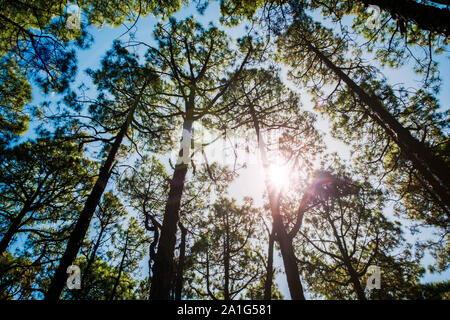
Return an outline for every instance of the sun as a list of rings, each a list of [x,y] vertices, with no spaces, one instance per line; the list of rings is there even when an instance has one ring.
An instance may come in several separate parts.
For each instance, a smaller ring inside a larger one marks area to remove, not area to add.
[[[279,190],[288,185],[289,181],[289,173],[288,168],[284,166],[272,165],[269,168],[269,178],[272,185],[274,187]]]

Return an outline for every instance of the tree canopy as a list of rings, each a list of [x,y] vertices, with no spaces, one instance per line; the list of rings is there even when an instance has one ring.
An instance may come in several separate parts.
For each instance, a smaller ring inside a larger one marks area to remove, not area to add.
[[[449,300],[450,212],[449,68],[450,2],[429,0],[250,0],[90,1],[0,1],[0,300],[239,300],[304,299],[361,300]]]

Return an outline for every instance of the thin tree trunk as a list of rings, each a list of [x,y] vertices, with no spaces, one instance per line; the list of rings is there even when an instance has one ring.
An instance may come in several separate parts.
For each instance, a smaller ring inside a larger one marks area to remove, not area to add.
[[[14,235],[16,234],[20,227],[20,225],[26,214],[30,211],[30,207],[28,203],[25,203],[23,207],[19,213],[12,221],[12,222],[7,231],[0,242],[0,256],[4,255],[3,254],[6,250]]]
[[[430,185],[434,193],[440,200],[439,205],[447,212],[450,208],[450,168],[440,157],[435,155],[425,144],[413,137],[409,131],[405,128],[387,111],[378,98],[367,93],[321,52],[316,48],[306,39],[304,39],[307,46],[310,50],[316,54],[318,58],[340,78],[361,100],[369,109],[369,115],[375,122],[381,126],[389,137],[393,139],[403,152],[403,153],[413,164],[418,171]]]
[[[183,282],[184,266],[185,260],[186,240],[187,230],[180,222],[179,225],[181,232],[180,252],[177,270],[177,275],[175,293],[175,300],[181,300],[182,294]]]
[[[22,222],[26,214],[32,210],[32,206],[33,203],[41,192],[43,186],[53,172],[52,170],[47,172],[46,176],[41,180],[36,189],[31,197],[26,200],[23,207],[17,216],[12,221],[12,223],[5,234],[0,242],[0,257],[5,252],[11,241],[13,237],[19,230]],[[38,208],[33,208],[35,210]]]
[[[271,300],[272,296],[272,292],[273,276],[274,272],[273,267],[273,261],[274,241],[274,237],[273,230],[269,237],[268,252],[267,265],[265,284],[264,296],[264,300]]]
[[[105,228],[101,227],[99,234],[95,243],[92,251],[87,262],[86,268],[84,270],[82,274],[81,281],[83,285],[89,277],[92,265],[93,265],[96,255],[97,252],[101,242]],[[89,289],[91,289],[84,286],[79,290],[75,292],[75,295],[76,299],[80,299],[84,294],[88,293]]]
[[[230,252],[229,225],[228,212],[224,212],[225,225],[225,229],[224,250],[224,283],[224,300],[231,300],[230,293]]]
[[[258,138],[259,149],[263,166],[266,176],[266,185],[268,192],[274,231],[276,240],[278,241],[283,260],[288,285],[291,297],[294,300],[305,300],[296,258],[292,243],[292,241],[286,231],[280,212],[279,198],[275,193],[275,192],[268,183],[267,178],[269,164],[268,161],[266,151],[263,140],[261,136],[259,122],[256,115],[256,112],[253,106],[249,106],[249,110],[253,120],[253,124]]]
[[[188,168],[188,164],[182,162],[176,165],[170,185],[168,200],[166,204],[158,247],[154,267],[150,293],[150,299],[157,300],[168,300],[170,297],[170,290],[171,274],[173,270],[173,261],[176,242],[177,224],[179,220],[179,212],[181,204],[181,200],[184,188],[185,180]],[[193,122],[193,107],[188,107],[186,111],[186,117],[182,128],[191,134]],[[186,159],[186,154],[182,156]],[[190,101],[193,103],[193,99]]]
[[[25,216],[30,210],[30,206],[29,203],[31,202],[26,202],[21,210],[17,216],[13,219],[12,223],[5,234],[4,235],[0,243],[0,259],[2,258],[14,235],[16,234],[20,227],[20,225]],[[9,270],[9,268],[6,264],[4,269],[0,270],[0,278],[2,278],[5,273]]]
[[[44,300],[58,300],[64,288],[67,277],[66,270],[74,261],[88,230],[91,220],[99,203],[104,191],[106,187],[116,161],[116,157],[123,140],[131,124],[141,96],[146,86],[146,83],[141,90],[138,98],[128,112],[127,117],[119,132],[115,138],[114,142],[106,160],[101,168],[96,182],[92,190],[78,219],[74,229],[71,234],[65,251],[60,261],[60,263],[53,277]]]
[[[83,284],[83,279],[87,279],[88,276],[90,272],[90,270],[95,260],[96,254],[100,245],[101,240],[103,236],[104,231],[103,227],[100,231],[100,232],[90,256],[89,257],[84,273],[83,272],[82,282]]]
[[[120,280],[123,270],[125,260],[127,251],[128,249],[128,245],[129,235],[127,230],[127,234],[124,248],[122,258],[120,263],[118,275],[115,281],[113,289],[111,293],[110,300],[114,300],[118,286],[120,282]]]
[[[377,5],[381,9],[389,12],[394,19],[412,22],[421,29],[444,35],[449,38],[450,34],[450,10],[423,4],[410,0],[359,0],[367,5]]]
[[[352,282],[354,289],[358,297],[358,300],[367,300],[363,289],[360,282],[356,271],[353,267],[351,261],[349,257],[347,248],[343,242],[341,241],[345,241],[344,236],[340,237],[334,224],[330,216],[330,213],[328,205],[323,204],[324,209],[327,213],[326,218],[331,227],[337,245],[343,259],[345,265],[350,277],[350,281]]]
[[[285,269],[288,285],[291,297],[291,299],[296,300],[305,300],[302,285],[300,279],[300,274],[298,268],[297,261],[293,247],[292,242],[287,233],[283,223],[282,218],[279,211],[275,211],[272,215],[274,220],[274,225],[276,232],[275,236],[280,245],[281,252]]]

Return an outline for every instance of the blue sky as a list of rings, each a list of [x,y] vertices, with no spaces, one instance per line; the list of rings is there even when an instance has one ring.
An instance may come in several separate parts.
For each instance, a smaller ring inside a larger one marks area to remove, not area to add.
[[[83,82],[89,86],[91,82],[84,72],[87,68],[96,69],[100,66],[100,62],[106,51],[110,49],[114,40],[119,39],[128,40],[128,34],[123,35],[126,30],[123,26],[115,28],[105,26],[101,29],[90,27],[88,30],[94,38],[94,42],[88,50],[77,51],[78,61],[78,73],[74,87]],[[246,196],[250,196],[257,200],[257,205],[262,205],[262,195],[264,191],[264,181],[259,166],[255,164],[242,171],[240,175],[230,186],[229,195],[239,200]],[[219,15],[218,2],[213,2],[209,6],[204,15],[198,14],[194,7],[184,8],[174,16],[179,19],[192,15],[196,17],[198,21],[205,25],[212,22],[217,26],[219,25]],[[446,56],[439,57],[442,82],[442,90],[438,96],[444,109],[448,109],[450,101],[450,73],[445,71],[450,70],[450,62]],[[336,151],[345,158],[348,158],[349,150],[344,144],[330,137],[328,133],[330,125],[328,119],[319,116],[317,126],[325,135],[325,141],[330,152]],[[407,66],[399,70],[385,70],[385,74],[392,83],[402,83],[417,86],[416,80],[417,76],[410,71],[411,67]],[[157,21],[152,17],[138,20],[136,38],[148,42],[152,39],[153,28]],[[38,104],[45,100],[56,101],[62,97],[56,95],[43,96],[37,87],[33,87],[33,104]],[[427,274],[422,281],[426,282],[450,278],[450,271],[443,274]],[[300,90],[303,108],[313,112],[313,106],[308,95]],[[279,275],[276,279],[282,292],[288,299],[289,295],[283,275]],[[229,35],[235,38],[242,36],[243,26],[226,30]],[[144,261],[142,273],[147,274],[147,263]],[[33,132],[29,131],[24,138],[33,137]],[[277,257],[276,261],[279,267],[282,261]],[[287,72],[284,67],[281,72]],[[95,91],[90,96],[95,97]],[[388,209],[386,214],[391,215]],[[431,260],[427,258],[424,263]]]

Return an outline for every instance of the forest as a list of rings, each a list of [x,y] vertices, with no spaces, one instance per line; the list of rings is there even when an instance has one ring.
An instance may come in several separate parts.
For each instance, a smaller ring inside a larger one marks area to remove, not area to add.
[[[0,300],[450,300],[450,0],[88,0],[0,0]]]

